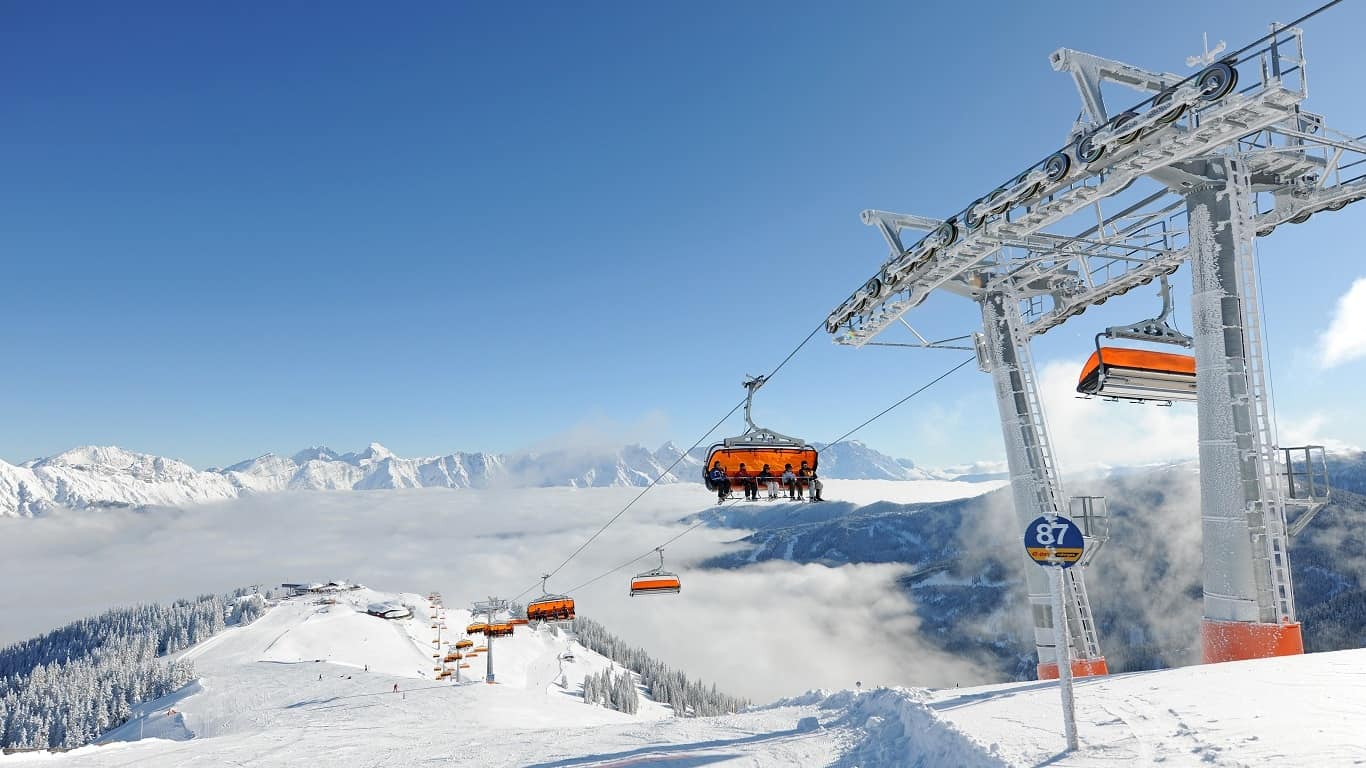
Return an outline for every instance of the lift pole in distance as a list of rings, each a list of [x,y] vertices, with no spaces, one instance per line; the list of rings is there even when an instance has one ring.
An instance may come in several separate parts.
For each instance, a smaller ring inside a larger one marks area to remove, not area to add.
[[[1071,573],[1067,569],[1081,560],[1085,546],[1085,540],[1080,528],[1068,518],[1056,514],[1036,518],[1025,530],[1024,543],[1028,557],[1039,565],[1051,569],[1050,591],[1056,660],[1062,705],[1067,751],[1077,751],[1079,747],[1075,716],[1073,681],[1069,634],[1066,629],[1067,618],[1063,592]]]
[[[492,625],[495,612],[506,610],[509,606],[509,602],[492,596],[487,600],[474,603],[473,609],[475,613],[484,613],[486,617],[486,626]],[[494,638],[492,634],[486,631],[487,644],[486,659],[486,683],[494,684],[495,680],[493,656]]]

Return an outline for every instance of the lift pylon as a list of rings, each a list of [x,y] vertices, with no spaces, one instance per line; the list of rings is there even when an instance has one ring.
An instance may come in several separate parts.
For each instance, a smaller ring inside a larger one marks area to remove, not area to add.
[[[1047,433],[1027,340],[1020,335],[1018,304],[1003,292],[988,293],[982,300],[984,367],[991,373],[1000,411],[1015,509],[1022,528],[1039,516],[1062,515],[1068,511]],[[1070,646],[1071,671],[1079,677],[1107,673],[1085,591],[1083,567],[1063,571],[1063,600],[1068,622],[1066,636]],[[1056,649],[1059,635],[1055,632],[1048,569],[1026,568],[1026,573],[1040,680],[1059,677]]]
[[[1301,108],[1308,91],[1302,31],[1293,26],[1272,25],[1270,34],[1228,55],[1200,57],[1205,67],[1184,78],[1062,48],[1051,56],[1054,68],[1072,74],[1082,100],[1083,116],[1070,130],[1066,144],[945,219],[865,209],[863,223],[877,227],[891,250],[878,272],[829,314],[825,327],[838,343],[859,347],[870,344],[938,290],[979,302],[984,330],[976,339],[980,368],[993,374],[1018,516],[1025,521],[1057,506],[1062,496],[1029,361],[1029,340],[1098,304],[1192,264],[1205,593],[1204,658],[1211,661],[1301,652],[1289,565],[1284,484],[1296,479],[1283,471],[1274,428],[1253,239],[1323,211],[1335,211],[1366,197],[1366,137],[1330,129],[1323,117]],[[1066,595],[1072,645],[1100,659],[1083,578],[1073,580]],[[1101,82],[1116,82],[1149,95],[1131,108],[1112,113],[1101,96]],[[1031,582],[1029,592],[1041,662],[1054,657],[1038,614],[1041,589]],[[1318,497],[1302,501],[1313,511]]]
[[[1304,653],[1300,625],[1295,619],[1294,598],[1288,554],[1288,536],[1266,370],[1257,287],[1251,181],[1246,162],[1238,156],[1212,158],[1193,168],[1208,180],[1187,193],[1193,289],[1193,309],[1197,376],[1204,599],[1204,616],[1201,633],[1203,661],[1214,662]]]

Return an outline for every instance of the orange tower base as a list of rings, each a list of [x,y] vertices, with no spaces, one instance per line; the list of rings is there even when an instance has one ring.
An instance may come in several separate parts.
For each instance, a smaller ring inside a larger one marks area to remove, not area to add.
[[[1108,675],[1108,666],[1104,656],[1096,659],[1072,659],[1070,665],[1073,677],[1084,677]],[[1057,662],[1040,663],[1037,667],[1037,675],[1039,680],[1051,680],[1059,678]]]
[[[1300,624],[1296,622],[1283,624],[1223,621],[1203,619],[1201,627],[1202,653],[1202,663],[1212,663],[1303,654],[1304,650]]]

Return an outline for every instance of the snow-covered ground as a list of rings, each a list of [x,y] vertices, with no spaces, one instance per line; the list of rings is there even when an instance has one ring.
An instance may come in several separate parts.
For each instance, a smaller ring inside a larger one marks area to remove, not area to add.
[[[340,594],[336,605],[322,605],[316,597],[287,600],[250,626],[229,630],[183,653],[194,660],[200,679],[176,694],[142,706],[134,720],[106,735],[104,743],[67,753],[0,756],[0,765],[115,766],[246,765],[258,766],[465,765],[552,768],[627,766],[860,766],[1002,766],[1229,765],[1346,766],[1366,763],[1366,651],[1351,651],[1124,675],[1078,682],[1077,697],[1081,752],[1064,754],[1056,683],[1029,683],[945,690],[907,689],[815,692],[726,717],[675,719],[667,707],[643,699],[639,713],[628,715],[584,704],[578,694],[584,675],[612,665],[556,630],[519,628],[516,637],[493,641],[498,684],[438,682],[432,679],[432,622],[425,599],[411,594],[398,596],[417,610],[412,620],[381,620],[360,613],[367,602],[392,597],[364,590]],[[450,609],[447,626],[464,626],[468,613]],[[564,650],[573,650],[572,664],[557,660]],[[468,671],[482,673],[482,658]]]

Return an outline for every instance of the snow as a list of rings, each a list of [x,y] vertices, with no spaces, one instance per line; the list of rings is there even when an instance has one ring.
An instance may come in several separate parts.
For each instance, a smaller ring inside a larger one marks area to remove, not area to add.
[[[359,589],[337,594],[332,605],[314,596],[286,599],[250,626],[230,629],[184,652],[201,677],[179,692],[139,707],[132,721],[106,734],[102,744],[59,754],[31,753],[0,757],[2,766],[51,765],[67,766],[292,765],[330,766],[439,764],[557,768],[653,765],[685,766],[842,766],[846,768],[1051,766],[1366,765],[1366,649],[1077,680],[1076,696],[1081,750],[1064,754],[1057,682],[1037,682],[942,690],[889,688],[855,691],[814,691],[734,715],[712,718],[673,718],[668,708],[642,697],[640,712],[629,715],[583,704],[577,692],[585,675],[612,666],[610,661],[580,646],[560,629],[519,627],[514,637],[493,640],[498,685],[432,681],[431,618],[424,597]],[[392,601],[415,606],[414,618],[389,622],[363,614],[365,604]],[[465,610],[449,609],[445,624],[459,628],[471,618]],[[558,657],[568,648],[577,660],[562,664]],[[483,656],[467,672],[483,673]]]

